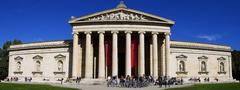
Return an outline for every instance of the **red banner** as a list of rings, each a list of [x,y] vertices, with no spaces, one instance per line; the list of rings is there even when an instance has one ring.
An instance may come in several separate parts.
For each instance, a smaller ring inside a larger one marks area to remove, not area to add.
[[[107,40],[109,41],[105,41],[105,54],[106,64],[108,68],[111,68],[111,63],[112,65],[111,58],[112,60],[111,53],[112,49],[110,48],[112,48],[111,43],[111,41]]]
[[[131,43],[131,68],[133,69],[137,68],[138,58],[138,42],[137,38],[134,38]]]

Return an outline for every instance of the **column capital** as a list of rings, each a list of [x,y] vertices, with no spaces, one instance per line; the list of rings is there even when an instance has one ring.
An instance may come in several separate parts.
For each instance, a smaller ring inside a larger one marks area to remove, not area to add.
[[[106,32],[104,31],[98,31],[98,34],[101,34],[99,33],[103,34]]]
[[[80,33],[78,32],[72,32],[73,35],[78,35]]]
[[[152,32],[153,36],[155,34],[159,34],[159,32]]]
[[[166,32],[163,34],[167,35],[171,35],[171,33],[170,32]]]
[[[125,31],[126,35],[127,33],[131,34],[133,32],[131,31]]]
[[[111,33],[116,33],[117,35],[118,31],[111,31]]]
[[[146,32],[144,31],[140,31],[137,33],[141,34],[145,34]]]
[[[89,31],[87,31],[83,33],[87,34],[91,34],[93,33]]]

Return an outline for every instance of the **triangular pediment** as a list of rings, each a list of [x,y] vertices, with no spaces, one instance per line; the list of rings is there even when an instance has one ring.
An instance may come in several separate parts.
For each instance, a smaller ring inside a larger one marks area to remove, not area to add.
[[[219,57],[221,58],[217,58],[217,60],[227,60],[223,57]]]
[[[61,54],[58,55],[53,58],[59,59],[60,58],[65,58],[67,57]]]
[[[37,55],[32,58],[34,59],[43,59],[43,57],[39,55]]]
[[[23,60],[23,58],[19,56],[13,59],[17,60]]]
[[[198,59],[208,59],[208,57],[206,56],[200,56],[202,57],[198,57]]]
[[[183,55],[178,55],[180,56],[176,56],[176,58],[187,58],[187,56]]]
[[[73,19],[68,22],[71,23],[84,22],[89,21],[135,21],[152,22],[158,22],[170,24],[174,24],[174,21],[164,18],[150,14],[135,10],[131,9],[123,8],[117,8],[115,9],[108,10],[100,12],[99,12],[85,16],[77,18],[71,18]]]

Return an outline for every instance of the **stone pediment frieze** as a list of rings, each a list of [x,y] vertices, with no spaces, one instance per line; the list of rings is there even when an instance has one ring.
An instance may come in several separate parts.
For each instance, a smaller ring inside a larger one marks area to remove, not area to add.
[[[110,20],[114,21],[121,20],[125,20],[140,21],[148,21],[145,16],[138,14],[133,13],[129,13],[121,11],[119,12],[115,12],[103,14],[102,15],[89,18],[87,19],[90,21],[108,21],[106,20],[112,21]]]
[[[101,21],[99,22],[104,21],[130,21],[147,22],[156,22],[170,24],[174,24],[174,21],[169,20],[161,17],[150,14],[135,10],[131,9],[123,8],[116,8],[118,9],[113,9],[100,12],[96,13],[81,17],[77,18],[70,18],[72,19],[68,22],[71,23],[88,22]]]

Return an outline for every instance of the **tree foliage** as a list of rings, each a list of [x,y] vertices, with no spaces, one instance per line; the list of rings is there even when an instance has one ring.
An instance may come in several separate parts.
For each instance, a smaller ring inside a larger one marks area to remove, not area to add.
[[[233,71],[232,75],[233,73],[233,78],[239,80],[240,80],[240,51],[238,51],[234,50],[232,53],[232,73]]]
[[[8,66],[9,64],[8,63],[9,59],[8,54],[9,56],[8,48],[12,45],[22,44],[23,43],[19,40],[15,40],[11,41],[7,41],[4,43],[2,48],[0,48],[0,78],[1,80],[7,77],[8,73]]]

